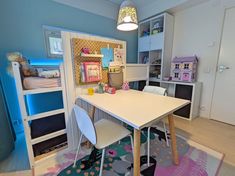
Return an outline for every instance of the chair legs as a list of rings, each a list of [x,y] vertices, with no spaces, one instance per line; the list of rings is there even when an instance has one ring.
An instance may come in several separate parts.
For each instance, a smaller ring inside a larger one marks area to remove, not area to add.
[[[150,133],[151,127],[148,127],[148,131],[147,140],[147,164],[149,168],[150,160]]]
[[[151,127],[148,127],[148,132],[147,136],[148,134],[147,139],[147,164],[149,168],[150,160],[150,133]],[[166,126],[164,121],[162,121],[164,129],[165,139],[166,137],[166,143],[169,148],[169,140],[168,139]]]
[[[133,138],[131,134],[129,136],[130,138],[132,150],[133,155],[134,157],[134,151]]]
[[[169,148],[169,140],[168,139],[166,126],[164,121],[162,121],[164,129],[165,136],[167,145]]]
[[[105,154],[105,149],[106,148],[102,149],[102,156],[101,160],[100,169],[99,176],[102,176],[103,166]]]
[[[83,136],[81,133],[80,137],[77,150],[76,153],[76,155],[74,161],[73,168],[77,167],[76,166],[76,163],[79,152],[82,140]]]

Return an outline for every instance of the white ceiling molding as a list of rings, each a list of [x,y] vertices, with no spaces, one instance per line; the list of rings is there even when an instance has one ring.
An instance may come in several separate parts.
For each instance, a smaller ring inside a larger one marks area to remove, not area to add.
[[[79,9],[95,14],[103,16],[108,18],[115,19],[116,21],[118,13],[119,5],[109,1],[105,0],[53,0],[53,1],[66,5]]]
[[[209,1],[210,0],[155,0],[154,2],[150,4],[146,4],[146,5],[141,7],[138,12],[139,14],[139,19],[142,20],[150,17],[163,12],[166,11],[174,12],[182,10],[193,6],[201,3]]]

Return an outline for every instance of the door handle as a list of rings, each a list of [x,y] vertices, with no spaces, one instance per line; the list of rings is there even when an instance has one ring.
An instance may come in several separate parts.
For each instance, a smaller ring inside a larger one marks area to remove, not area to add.
[[[230,67],[223,65],[219,65],[218,67],[218,71],[221,73],[226,70],[230,69]]]

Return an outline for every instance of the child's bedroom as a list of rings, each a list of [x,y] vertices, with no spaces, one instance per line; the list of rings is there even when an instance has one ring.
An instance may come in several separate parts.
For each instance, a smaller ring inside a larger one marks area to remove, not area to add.
[[[229,0],[85,0],[17,0],[1,0],[0,5],[0,176],[158,176],[235,176],[235,170],[235,84],[235,57],[235,0]]]

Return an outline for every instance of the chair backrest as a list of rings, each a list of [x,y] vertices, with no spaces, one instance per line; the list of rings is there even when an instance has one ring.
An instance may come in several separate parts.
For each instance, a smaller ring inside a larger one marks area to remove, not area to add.
[[[75,105],[73,109],[73,110],[75,114],[76,120],[78,127],[83,135],[94,145],[97,143],[96,131],[92,121],[90,117],[86,111],[82,108],[77,105]]]
[[[156,86],[145,86],[143,90],[143,92],[153,93],[156,94],[160,95],[167,96],[167,92],[165,88],[160,87]]]

